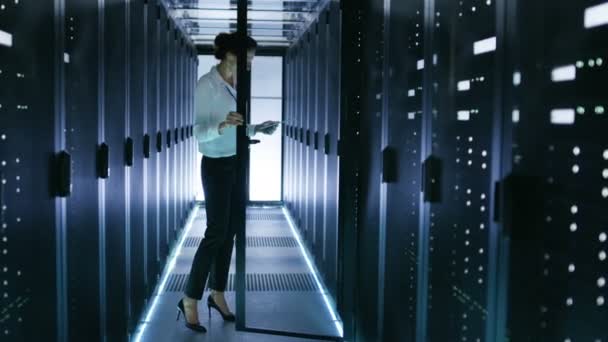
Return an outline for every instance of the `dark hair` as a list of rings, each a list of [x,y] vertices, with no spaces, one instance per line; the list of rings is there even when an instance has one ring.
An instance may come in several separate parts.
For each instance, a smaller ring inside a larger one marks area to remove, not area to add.
[[[238,36],[236,32],[232,33],[221,33],[216,36],[214,43],[215,57],[219,60],[223,60],[228,52],[235,54],[237,54],[239,41]],[[247,50],[255,50],[258,45],[256,41],[251,37],[247,35]]]

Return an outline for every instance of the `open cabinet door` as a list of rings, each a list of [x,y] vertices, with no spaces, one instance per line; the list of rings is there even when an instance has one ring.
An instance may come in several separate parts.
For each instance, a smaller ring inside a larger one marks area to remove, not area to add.
[[[309,144],[301,146],[306,156],[302,171],[309,176],[301,177],[301,181],[306,182],[306,195],[317,200],[306,207],[306,226],[296,224],[283,205],[248,207],[250,186],[248,177],[252,142],[263,137],[249,138],[243,126],[237,130],[237,184],[235,189],[236,207],[231,212],[231,218],[236,220],[236,259],[234,281],[234,288],[236,292],[236,330],[266,334],[306,338],[317,340],[341,340],[341,333],[336,324],[336,315],[329,308],[328,292],[322,284],[313,259],[304,245],[305,237],[312,233],[322,235],[322,224],[315,224],[322,216],[322,191],[316,191],[314,180],[319,161],[324,154],[320,140],[315,139],[314,131],[318,131],[318,127],[325,126],[325,114],[317,115],[327,107],[317,101],[325,97],[319,94],[326,91],[325,79],[326,69],[320,62],[321,54],[317,50],[321,45],[326,46],[325,19],[322,15],[320,21],[313,24],[312,28],[302,42],[306,47],[298,58],[302,58],[300,65],[301,80],[305,80],[300,89],[306,93],[300,99],[307,109],[301,119],[306,120],[309,133]],[[249,24],[247,20],[248,0],[239,0],[238,5],[238,31],[242,40],[238,56],[237,111],[245,116],[245,122],[251,122],[251,71],[247,70],[245,40]]]

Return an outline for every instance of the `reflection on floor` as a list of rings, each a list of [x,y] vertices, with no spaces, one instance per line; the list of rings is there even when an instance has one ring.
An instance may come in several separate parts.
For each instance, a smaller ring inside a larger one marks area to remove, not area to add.
[[[249,208],[247,216],[247,255],[246,259],[247,287],[246,299],[247,307],[247,327],[329,336],[339,336],[336,326],[303,255],[283,213],[281,208]],[[207,291],[199,305],[199,320],[209,331],[205,334],[196,334],[183,326],[183,318],[176,322],[176,303],[181,297],[194,255],[206,228],[205,209],[200,208],[187,235],[183,239],[183,245],[176,256],[173,271],[166,275],[166,281],[154,307],[150,312],[146,321],[140,324],[141,335],[136,336],[136,341],[220,341],[224,342],[241,341],[315,341],[308,339],[285,337],[235,331],[234,323],[224,323],[218,313],[214,311],[209,314],[206,304]],[[226,297],[232,311],[236,312],[234,286],[235,254],[233,254],[230,276]]]

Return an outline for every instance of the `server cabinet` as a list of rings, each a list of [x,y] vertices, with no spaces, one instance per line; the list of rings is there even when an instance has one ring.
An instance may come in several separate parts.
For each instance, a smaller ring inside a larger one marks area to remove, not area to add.
[[[314,148],[312,142],[313,134],[316,127],[316,91],[317,79],[316,70],[317,66],[316,41],[316,32],[313,24],[307,35],[306,57],[307,61],[305,74],[306,84],[305,113],[305,123],[304,127],[305,137],[305,178],[303,226],[306,232],[306,236],[307,244],[312,252],[316,251],[314,243],[315,239],[314,212],[314,206],[315,200],[314,195],[315,183],[315,159]]]
[[[173,135],[174,133],[176,109],[176,62],[177,30],[171,22],[168,15],[168,19],[167,72],[167,107],[165,120],[165,130],[163,131],[165,136],[165,145],[166,165],[164,182],[166,187],[165,197],[165,201],[167,208],[167,213],[166,228],[168,233],[167,238],[167,242],[169,250],[173,244],[176,234],[176,223],[175,225],[176,211],[175,190],[177,181],[175,178],[176,154],[176,149]]]
[[[193,157],[197,154],[194,148],[194,141],[190,134],[190,130],[193,120],[193,114],[194,108],[193,103],[194,93],[193,88],[196,83],[195,63],[196,57],[195,51],[191,47],[188,51],[187,65],[186,86],[187,91],[186,96],[186,103],[187,109],[185,115],[186,145],[186,176],[187,182],[185,190],[186,214],[190,211],[194,202],[193,193],[193,171],[196,170]]]
[[[158,200],[159,206],[159,259],[160,265],[164,265],[169,251],[170,238],[169,217],[168,186],[169,184],[168,172],[169,162],[169,155],[167,147],[166,135],[167,129],[167,120],[169,113],[169,101],[168,97],[169,91],[169,44],[171,33],[168,15],[163,7],[159,5],[160,9],[159,28],[158,73],[158,96],[157,137],[156,142],[157,146],[158,164],[157,182],[159,198]]]
[[[286,137],[284,145],[285,150],[284,167],[285,171],[284,184],[284,200],[312,255],[328,289],[339,302],[339,241],[338,217],[339,163],[338,146],[340,127],[340,49],[335,49],[341,41],[341,13],[338,4],[333,4],[326,7],[316,21],[293,47],[288,50],[284,61],[285,75],[285,122],[284,133]]]
[[[325,245],[325,284],[330,292],[337,301],[341,297],[338,291],[339,245],[338,214],[338,190],[340,185],[339,172],[338,139],[340,135],[340,101],[342,94],[340,81],[342,68],[337,67],[340,63],[341,25],[341,13],[338,4],[332,3],[327,10],[327,25],[325,33],[325,42],[326,60],[324,68],[327,76],[326,83],[327,90],[325,127],[326,131],[324,135],[319,134],[320,145],[326,156],[326,164],[324,173],[326,178],[323,192],[325,212],[324,222],[325,236],[324,241]]]
[[[288,138],[283,140],[287,147],[284,160],[287,164],[284,182],[285,180],[285,198],[289,209],[292,213],[294,208],[293,203],[294,178],[293,174],[295,170],[293,165],[295,158],[295,142],[293,138],[293,133],[295,125],[294,116],[295,99],[294,74],[295,64],[293,51],[289,51],[285,59],[287,73],[286,74],[288,85],[287,90],[287,105],[286,120],[288,124],[286,134]]]
[[[129,86],[127,96],[128,119],[127,136],[132,139],[132,150],[133,162],[127,173],[127,196],[128,220],[130,227],[129,243],[130,249],[128,266],[130,270],[130,285],[128,289],[128,298],[130,298],[128,327],[129,331],[135,331],[139,315],[144,309],[145,304],[148,267],[148,222],[146,217],[148,208],[148,183],[146,178],[148,162],[144,153],[144,136],[146,132],[144,128],[144,102],[148,99],[144,96],[146,92],[144,78],[146,68],[145,63],[147,51],[144,41],[147,34],[145,16],[146,8],[143,1],[133,1],[128,4],[129,23],[127,32],[129,39],[127,51],[128,59],[128,79],[126,83]]]
[[[310,148],[310,134],[312,122],[315,114],[314,111],[313,97],[314,89],[312,83],[314,80],[314,75],[312,71],[314,69],[313,62],[315,55],[311,53],[313,42],[310,29],[305,36],[303,50],[303,58],[304,62],[303,67],[303,92],[301,136],[302,150],[302,190],[301,199],[302,203],[301,214],[301,227],[306,245],[311,251],[313,247],[312,243],[313,231],[311,226],[309,226],[309,215],[311,194],[310,187],[313,180],[309,178],[312,176],[312,154]]]
[[[364,44],[364,64],[362,65],[366,86],[365,90],[362,94],[364,115],[361,116],[360,138],[362,143],[359,148],[361,186],[360,199],[360,229],[357,236],[359,248],[357,258],[358,270],[356,299],[361,307],[357,314],[357,326],[361,327],[357,339],[368,340],[383,340],[380,336],[381,306],[378,302],[382,300],[381,289],[381,282],[384,275],[381,271],[380,258],[384,251],[383,237],[385,224],[381,224],[381,190],[382,160],[380,152],[382,148],[382,130],[383,90],[383,67],[384,51],[382,42],[384,26],[384,18],[383,1],[376,0],[368,2],[361,16],[365,17]]]
[[[160,263],[162,256],[160,246],[164,240],[161,228],[161,194],[159,178],[161,174],[161,159],[157,148],[160,143],[162,151],[162,138],[157,134],[160,130],[160,60],[161,48],[160,41],[160,33],[162,29],[161,20],[161,9],[156,1],[147,1],[144,6],[144,35],[143,39],[144,45],[144,76],[143,122],[145,135],[143,148],[144,152],[144,211],[146,234],[146,244],[145,251],[147,268],[146,273],[147,286],[146,291],[148,298],[153,294],[154,287],[162,269]]]
[[[326,159],[322,143],[326,130],[327,106],[327,60],[326,56],[327,22],[326,11],[320,16],[319,21],[316,25],[315,46],[315,50],[317,54],[316,63],[316,83],[315,87],[316,95],[315,107],[316,115],[314,134],[312,136],[312,142],[314,153],[314,194],[313,201],[314,211],[313,215],[314,233],[314,256],[325,279],[327,273],[325,260],[327,255],[326,244],[327,235],[324,223],[324,219],[326,212],[325,200],[326,170]]]
[[[54,8],[52,2],[41,3],[4,1],[0,13],[0,128],[0,303],[2,317],[0,321],[0,335],[3,340],[13,341],[38,340],[64,333],[51,318],[65,313],[65,279],[59,271],[64,266],[65,221],[55,221],[56,208],[61,208],[64,199],[56,198],[57,184],[49,182],[50,176],[54,170],[53,156],[64,148],[62,139],[58,139],[54,132],[60,132],[63,121],[63,99],[56,97],[56,91],[63,80],[61,69],[65,52],[62,46],[56,43],[56,35],[62,35],[63,21],[53,22]],[[35,135],[22,134],[35,131]]]
[[[101,69],[103,58],[103,31],[101,10],[96,3],[79,0],[65,0],[66,24],[65,38],[66,52],[70,62],[65,65],[66,124],[65,133],[66,147],[72,157],[72,194],[66,201],[67,230],[68,336],[69,340],[98,339],[106,332],[105,317],[101,317],[105,311],[105,261],[104,252],[106,232],[103,224],[105,181],[100,179],[102,163],[104,157],[101,144],[105,143],[102,123],[104,118],[103,103],[103,73]]]
[[[426,293],[428,300],[428,339],[432,341],[451,339],[482,340],[485,335],[489,290],[488,281],[491,198],[493,187],[491,168],[496,94],[494,84],[496,80],[496,2],[460,7],[449,1],[437,1],[434,13],[428,13],[427,27],[434,27],[432,58],[427,58],[425,68],[432,68],[430,84],[424,86],[432,87],[431,102],[426,108],[425,116],[432,119],[430,129],[424,134],[430,134],[431,152],[424,165],[425,179],[432,181],[425,184],[425,201],[430,203],[430,216],[427,227],[428,255],[428,289]],[[434,158],[439,158],[442,164],[436,165]]]
[[[302,42],[298,50],[298,81],[298,101],[297,122],[297,134],[298,140],[296,170],[297,168],[297,202],[296,217],[297,225],[304,237],[306,232],[302,229],[304,205],[303,202],[304,198],[305,172],[305,161],[304,132],[305,116],[306,108],[305,104],[306,94],[306,85],[305,72],[306,60],[305,55],[306,53],[305,42]]]
[[[181,134],[183,107],[183,97],[184,93],[183,84],[184,77],[183,76],[184,69],[183,64],[184,60],[183,51],[183,39],[179,38],[176,51],[176,89],[175,93],[177,102],[176,103],[176,109],[174,129],[174,142],[176,146],[176,160],[175,164],[177,167],[175,175],[176,181],[175,197],[176,207],[175,227],[179,230],[182,225],[182,221],[184,214],[182,210],[183,208],[183,203],[182,188],[184,180],[182,172],[185,166],[183,162],[183,145],[181,142]]]
[[[128,333],[128,309],[130,301],[127,291],[130,284],[130,249],[127,245],[130,225],[126,224],[127,215],[126,189],[127,185],[126,180],[127,155],[126,151],[128,119],[128,78],[130,61],[128,61],[126,52],[131,44],[127,34],[127,3],[119,0],[112,0],[104,2],[102,27],[104,48],[100,55],[103,81],[99,96],[102,97],[104,117],[100,129],[104,131],[105,142],[109,149],[109,157],[104,157],[109,164],[103,165],[106,161],[98,159],[99,166],[109,168],[108,177],[104,180],[105,202],[105,212],[102,217],[105,227],[105,243],[100,246],[106,255],[105,268],[105,297],[106,301],[104,310],[107,338],[113,341],[126,341]]]
[[[606,96],[602,86],[606,75],[607,3],[600,1],[575,2],[561,1],[507,3],[507,31],[508,61],[503,84],[506,90],[503,121],[506,134],[503,141],[503,179],[500,185],[502,204],[498,216],[502,229],[502,246],[507,252],[502,254],[506,269],[502,294],[508,297],[500,304],[506,307],[506,329],[497,328],[498,338],[516,341],[604,341],[608,339],[605,323],[608,318],[606,282],[608,271],[606,256],[608,249],[608,218],[605,210],[608,199],[608,142],[604,133],[608,125],[606,118]]]
[[[301,96],[301,85],[302,81],[301,77],[301,58],[300,53],[301,47],[299,41],[294,48],[294,54],[293,58],[294,62],[294,101],[292,118],[293,122],[293,129],[292,136],[294,137],[293,156],[293,186],[292,184],[293,192],[293,210],[295,222],[299,225],[299,203],[300,185],[299,170],[301,157],[300,150],[301,149],[299,137],[300,130]]]
[[[292,102],[291,95],[291,53],[287,51],[283,60],[284,77],[283,88],[284,103],[283,117],[282,134],[284,135],[282,148],[283,150],[283,168],[282,191],[282,200],[285,206],[289,210],[291,210],[290,201],[291,203],[290,194],[291,164],[291,141],[290,132],[292,123],[291,122],[291,106]]]
[[[423,104],[424,69],[421,61],[425,60],[424,9],[424,0],[417,0],[408,2],[392,1],[386,19],[388,25],[385,29],[386,55],[384,74],[385,96],[384,102],[385,132],[386,145],[383,150],[383,175],[386,186],[386,202],[383,214],[386,221],[385,265],[384,274],[384,307],[383,334],[386,341],[399,340],[414,341],[416,337],[419,244],[421,173],[421,155]]]

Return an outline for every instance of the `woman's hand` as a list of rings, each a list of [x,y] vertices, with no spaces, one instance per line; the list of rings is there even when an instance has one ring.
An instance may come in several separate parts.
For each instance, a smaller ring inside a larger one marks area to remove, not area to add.
[[[244,121],[243,116],[240,114],[236,112],[230,112],[227,116],[225,121],[221,122],[218,128],[218,129],[221,135],[223,131],[226,127],[233,126],[238,126],[243,125]]]
[[[256,126],[256,132],[260,132],[268,135],[272,135],[276,130],[280,122],[274,121],[266,121]]]

